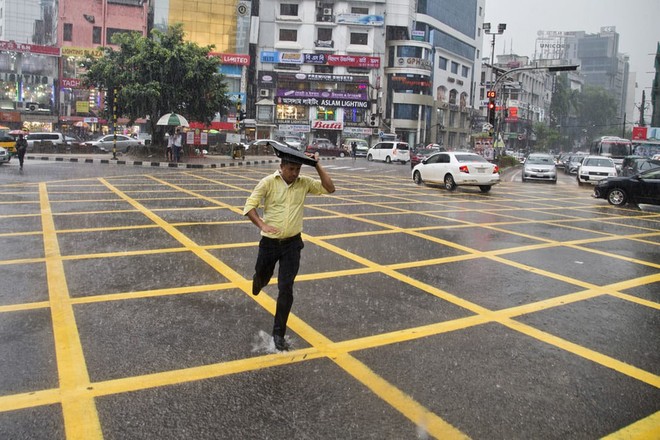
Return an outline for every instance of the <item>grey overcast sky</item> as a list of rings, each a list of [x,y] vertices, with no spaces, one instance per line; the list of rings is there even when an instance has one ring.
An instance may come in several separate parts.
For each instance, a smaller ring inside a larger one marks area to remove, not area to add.
[[[588,33],[598,33],[601,27],[614,26],[619,34],[619,52],[629,55],[630,70],[636,73],[637,86],[635,104],[640,105],[642,89],[646,90],[647,102],[650,102],[650,94],[654,73],[654,58],[660,38],[660,0],[486,0],[484,22],[491,22],[492,29],[496,29],[498,23],[507,23],[507,28],[504,34],[496,37],[495,54],[512,53],[533,58],[537,31],[584,31]],[[485,36],[482,57],[490,57],[492,36]]]

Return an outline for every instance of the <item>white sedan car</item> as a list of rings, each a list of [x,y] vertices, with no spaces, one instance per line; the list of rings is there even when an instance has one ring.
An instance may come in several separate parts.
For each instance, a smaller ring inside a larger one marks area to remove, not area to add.
[[[489,192],[492,186],[500,182],[499,167],[489,162],[481,156],[468,152],[439,152],[428,157],[412,169],[412,178],[418,185],[424,182],[435,184],[443,184],[447,190],[453,190],[458,186],[478,186],[482,192]]]
[[[577,180],[579,185],[590,184],[596,185],[601,180],[611,177],[617,176],[617,171],[616,166],[612,159],[608,157],[598,156],[586,156],[577,171]]]
[[[102,136],[95,140],[85,142],[85,145],[92,147],[95,152],[107,153],[112,151],[115,144],[114,134],[110,134],[108,135]],[[143,141],[124,135],[117,134],[116,139],[116,151],[126,153],[133,147],[138,147],[144,145]]]
[[[11,158],[11,156],[8,151],[8,150],[2,147],[0,147],[0,164],[9,162]]]

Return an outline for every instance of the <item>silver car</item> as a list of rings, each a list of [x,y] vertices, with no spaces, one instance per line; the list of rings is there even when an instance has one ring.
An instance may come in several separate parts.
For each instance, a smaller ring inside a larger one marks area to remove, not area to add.
[[[522,181],[524,182],[532,180],[545,181],[549,181],[553,183],[557,183],[557,171],[553,156],[548,154],[533,153],[529,155],[524,162],[522,174]]]

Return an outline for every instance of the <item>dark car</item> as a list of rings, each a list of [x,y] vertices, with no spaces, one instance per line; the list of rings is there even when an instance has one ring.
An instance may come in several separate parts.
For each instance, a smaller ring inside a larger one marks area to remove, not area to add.
[[[617,206],[621,206],[627,203],[655,204],[656,205],[660,204],[660,168],[656,168],[633,176],[625,177],[611,177],[601,181],[595,186],[593,197],[606,199],[611,204]]]
[[[311,144],[307,146],[305,152],[314,154],[318,152],[320,156],[333,156],[344,157],[349,155],[349,152],[341,146],[337,146],[327,139],[323,138],[318,138]]]
[[[647,157],[639,156],[628,156],[623,159],[621,167],[620,175],[625,177],[632,176],[651,169],[655,168],[660,167],[660,160],[654,160]]]
[[[413,152],[411,152],[410,157],[411,169],[418,164],[433,154],[438,152],[442,152],[447,151],[442,147],[426,147],[418,148]]]
[[[565,174],[577,174],[578,169],[584,159],[587,155],[571,155],[567,160],[564,165],[564,170]]]

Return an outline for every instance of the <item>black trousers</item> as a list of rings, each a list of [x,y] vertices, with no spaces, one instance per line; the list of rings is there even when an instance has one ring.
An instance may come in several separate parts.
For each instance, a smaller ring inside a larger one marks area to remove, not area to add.
[[[253,279],[253,283],[260,289],[268,284],[274,272],[275,265],[279,262],[278,279],[278,295],[272,335],[284,336],[286,331],[286,325],[293,301],[293,284],[299,269],[301,252],[304,246],[301,236],[299,235],[284,239],[273,239],[266,237],[262,237],[259,244],[259,250]]]
[[[20,167],[22,168],[24,163],[24,157],[26,153],[24,150],[21,154],[21,152],[18,152],[18,156],[19,162]]]

